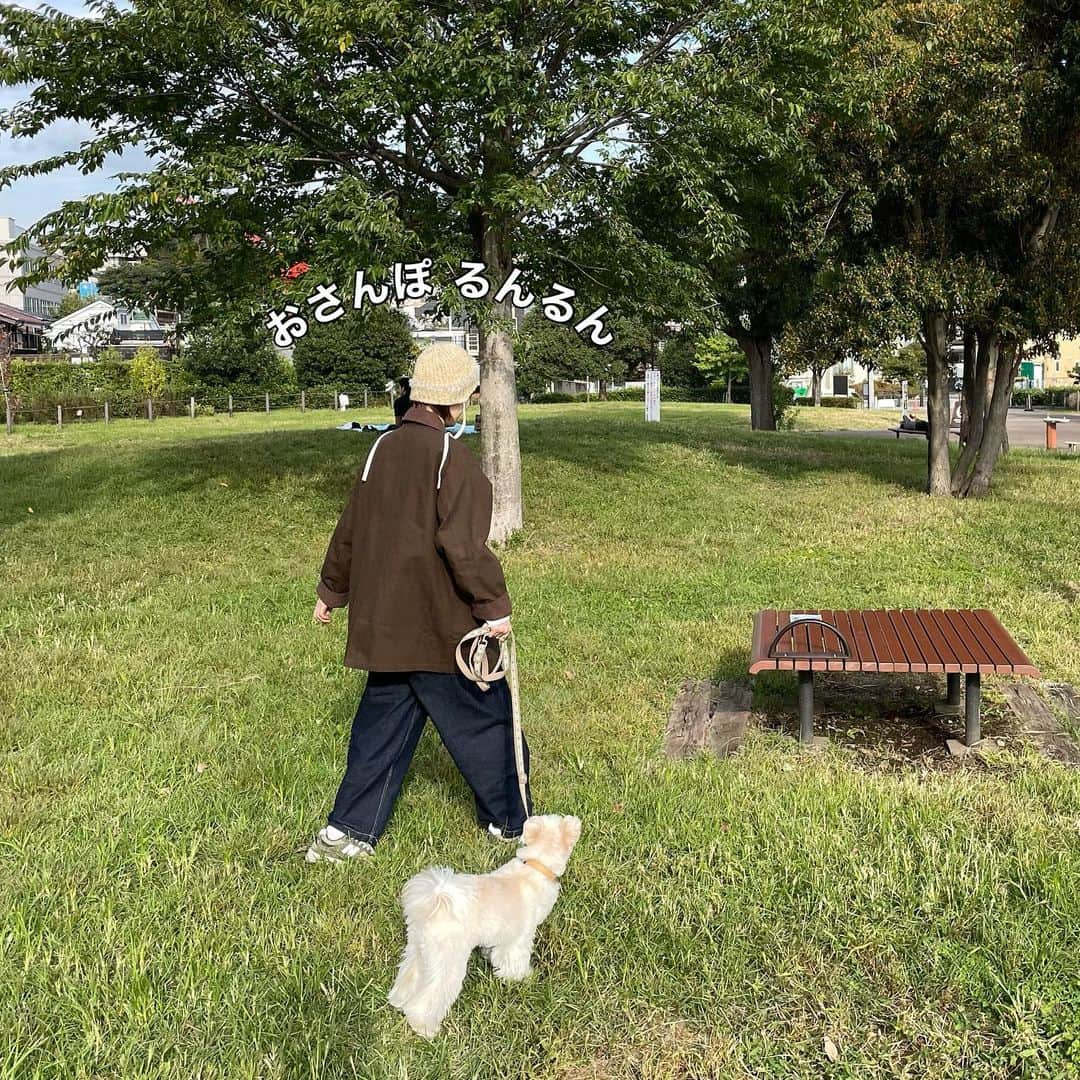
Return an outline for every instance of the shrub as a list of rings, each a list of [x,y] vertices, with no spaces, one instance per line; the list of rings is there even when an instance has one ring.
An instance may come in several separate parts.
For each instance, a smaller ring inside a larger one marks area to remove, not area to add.
[[[583,402],[587,399],[585,394],[572,394],[556,392],[546,392],[544,393],[535,395],[532,399],[532,403],[541,404],[570,403]]]
[[[146,347],[138,349],[131,362],[129,371],[132,394],[137,398],[160,398],[164,390],[166,379],[165,368],[153,348]]]
[[[1029,394],[1033,407],[1039,408],[1058,407],[1062,408],[1069,407],[1078,397],[1078,390],[1066,387],[1040,388],[1028,390],[1014,390],[1012,396],[1012,406],[1025,408]]]
[[[321,385],[333,385],[382,391],[388,381],[410,370],[416,349],[405,318],[398,312],[382,308],[375,308],[365,313],[355,311],[326,325],[311,322],[308,333],[295,344],[293,357],[298,385],[306,388]]]
[[[272,347],[261,328],[240,317],[226,317],[211,325],[196,329],[186,338],[180,357],[180,364],[171,383],[177,387],[202,388],[206,390],[248,392],[258,390],[284,390],[295,385],[291,364]]]
[[[777,429],[789,429],[795,426],[795,396],[793,388],[776,379],[773,388],[773,417]]]
[[[855,409],[858,404],[857,399],[847,396],[822,396],[821,401],[821,407],[844,408]],[[795,404],[803,406],[813,406],[813,397],[808,397],[795,398]]]

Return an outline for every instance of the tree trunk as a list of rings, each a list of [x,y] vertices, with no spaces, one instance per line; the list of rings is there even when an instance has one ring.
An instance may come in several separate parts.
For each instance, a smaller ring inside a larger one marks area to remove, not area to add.
[[[960,441],[962,445],[966,445],[969,437],[969,427],[975,400],[975,369],[977,350],[977,339],[975,329],[968,324],[964,329],[963,346],[963,370],[961,396],[961,410]]]
[[[733,328],[735,338],[748,358],[751,402],[751,430],[776,430],[773,388],[774,366],[772,358],[772,342],[771,335],[751,334],[740,327]]]
[[[822,377],[823,373],[819,370],[815,369],[811,371],[812,379],[812,395],[814,407],[821,407],[822,391]]]
[[[498,303],[491,302],[491,323],[480,330],[481,404],[483,422],[481,429],[481,466],[493,489],[493,509],[489,539],[497,543],[505,542],[523,523],[517,401],[512,336],[512,304],[509,297]],[[475,212],[472,221],[477,253],[486,265],[493,295],[513,267],[505,229],[483,212]]]
[[[949,445],[949,378],[947,320],[942,312],[924,311],[922,315],[923,344],[927,359],[927,418],[929,426],[928,439],[928,493],[936,496],[949,495],[951,491]]]
[[[729,370],[727,376],[727,384],[725,398],[725,403],[731,403],[732,399],[732,394],[733,374],[731,370]]]
[[[1015,378],[1019,350],[1015,343],[999,347],[994,378],[994,386],[988,413],[986,417],[976,460],[970,476],[961,488],[960,495],[973,496],[984,495],[989,488],[992,474],[1002,450],[1007,444],[1007,418],[1013,383]]]
[[[953,494],[961,494],[969,479],[981,445],[986,418],[990,408],[992,390],[994,383],[992,374],[996,367],[1000,349],[1000,336],[991,329],[984,329],[977,332],[976,356],[971,384],[971,402],[969,406],[965,397],[966,423],[966,441],[957,463],[952,480]],[[966,337],[965,339],[965,365],[967,361]]]

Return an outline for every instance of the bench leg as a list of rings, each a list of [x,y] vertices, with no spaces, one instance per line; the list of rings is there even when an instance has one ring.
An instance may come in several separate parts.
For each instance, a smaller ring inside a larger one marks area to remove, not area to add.
[[[958,708],[961,704],[961,675],[958,673],[947,673],[947,688],[946,705]]]
[[[981,704],[981,682],[979,673],[970,673],[965,676],[965,745],[970,747],[979,742],[981,738],[980,708]]]
[[[807,745],[813,743],[813,671],[798,671],[798,701],[799,705],[800,739],[800,744]]]

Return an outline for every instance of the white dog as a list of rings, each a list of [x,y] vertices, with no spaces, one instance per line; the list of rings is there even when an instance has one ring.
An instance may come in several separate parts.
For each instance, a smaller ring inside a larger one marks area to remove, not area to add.
[[[413,1030],[426,1037],[434,1036],[461,989],[471,951],[478,946],[491,962],[497,976],[511,982],[529,977],[535,931],[552,910],[560,890],[559,880],[582,829],[578,817],[548,815],[526,819],[521,844],[514,859],[487,875],[459,874],[446,867],[430,867],[410,879],[402,889],[401,901],[407,928],[407,941],[399,971],[387,1000],[404,1013]]]

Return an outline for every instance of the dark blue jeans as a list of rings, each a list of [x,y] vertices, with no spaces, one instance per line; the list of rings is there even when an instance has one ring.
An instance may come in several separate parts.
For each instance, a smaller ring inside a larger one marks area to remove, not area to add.
[[[505,680],[496,681],[486,692],[459,674],[424,672],[386,673],[370,673],[353,722],[345,772],[328,823],[356,838],[374,845],[384,831],[425,724],[430,717],[450,755],[474,793],[479,826],[497,825],[506,836],[520,836],[526,815],[521,804],[514,759],[510,692]],[[528,775],[528,744],[523,750]]]

